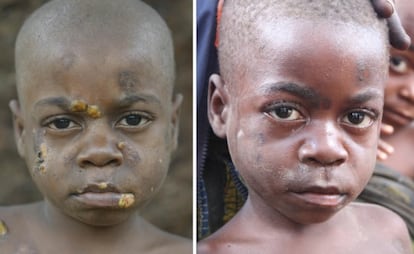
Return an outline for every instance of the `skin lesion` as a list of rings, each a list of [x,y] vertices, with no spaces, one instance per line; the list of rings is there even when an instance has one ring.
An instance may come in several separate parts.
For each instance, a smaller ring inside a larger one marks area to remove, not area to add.
[[[135,200],[135,199],[134,195],[130,193],[125,193],[127,194],[122,194],[121,197],[118,202],[118,206],[121,208],[128,208],[134,204]]]
[[[89,105],[85,102],[82,100],[75,100],[71,102],[70,110],[73,112],[81,112],[85,113],[89,116],[93,118],[97,118],[101,117],[101,113],[97,105]]]
[[[45,163],[47,156],[47,147],[45,143],[43,143],[39,145],[39,150],[36,163],[38,165],[38,169],[41,173],[45,173],[46,171],[46,167]]]
[[[1,237],[5,236],[8,232],[8,228],[4,221],[0,220],[0,237]]]

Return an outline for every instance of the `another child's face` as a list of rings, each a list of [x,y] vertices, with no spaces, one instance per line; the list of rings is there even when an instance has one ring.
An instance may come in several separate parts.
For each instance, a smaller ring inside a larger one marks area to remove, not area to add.
[[[23,109],[24,130],[22,136],[25,148],[25,158],[35,182],[48,201],[68,215],[88,224],[97,225],[112,225],[125,220],[128,216],[152,197],[160,187],[166,175],[170,160],[170,156],[175,144],[176,110],[179,103],[173,103],[171,97],[172,86],[150,54],[144,50],[109,47],[99,52],[90,52],[91,48],[81,47],[74,53],[64,47],[58,56],[52,55],[29,71],[27,84],[20,96]]]
[[[235,78],[228,89],[229,97],[226,114],[226,134],[231,155],[236,167],[240,172],[249,189],[249,193],[252,203],[272,213],[277,212],[295,222],[306,224],[325,221],[357,196],[361,192],[373,171],[383,103],[383,86],[386,76],[385,46],[379,35],[372,31],[357,27],[341,25],[314,24],[301,21],[288,21],[280,26],[265,23],[258,27],[258,39],[250,53],[254,58],[249,59],[247,71]]]
[[[394,125],[396,127],[405,126],[414,120],[414,47],[413,45],[406,51],[400,51],[392,48],[391,51],[389,78],[385,90],[384,113],[384,120],[386,123]],[[405,29],[411,38],[414,38],[414,3],[411,1],[402,1],[398,3],[402,5],[400,9],[402,17],[402,21]]]

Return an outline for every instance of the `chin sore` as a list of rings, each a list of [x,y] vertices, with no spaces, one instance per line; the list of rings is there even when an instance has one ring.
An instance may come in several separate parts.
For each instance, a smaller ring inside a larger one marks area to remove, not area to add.
[[[133,204],[135,201],[134,195],[130,193],[126,193],[128,194],[122,194],[120,200],[119,198],[118,206],[121,208],[128,208],[133,205]]]

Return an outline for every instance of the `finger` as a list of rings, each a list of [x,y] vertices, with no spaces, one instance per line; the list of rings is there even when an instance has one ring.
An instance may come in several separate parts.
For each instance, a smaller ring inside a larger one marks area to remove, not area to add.
[[[384,141],[381,139],[380,138],[378,148],[383,152],[387,154],[387,155],[391,155],[394,151],[394,147],[388,143]]]
[[[393,134],[394,130],[394,127],[392,125],[384,124],[386,123],[381,123],[381,135],[389,135]]]
[[[388,25],[389,29],[389,36],[390,42],[393,47],[397,49],[404,50],[408,49],[411,43],[411,39],[405,31],[402,25],[399,17],[398,14],[394,13],[387,20]]]
[[[388,18],[393,14],[394,10],[393,2],[386,0],[371,0],[374,9],[379,16],[383,18]]]
[[[388,155],[385,153],[379,150],[377,150],[377,160],[384,161],[388,158]]]

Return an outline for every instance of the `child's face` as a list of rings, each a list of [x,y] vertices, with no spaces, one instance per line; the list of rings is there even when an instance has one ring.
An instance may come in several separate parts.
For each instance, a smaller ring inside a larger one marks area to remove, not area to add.
[[[23,153],[33,178],[39,188],[48,201],[68,215],[88,224],[97,225],[113,225],[125,220],[128,216],[152,197],[160,187],[166,175],[170,160],[170,154],[175,147],[177,126],[177,112],[181,99],[173,101],[171,97],[172,89],[171,79],[166,78],[159,66],[158,59],[144,49],[119,47],[106,47],[94,52],[89,48],[80,46],[75,52],[64,46],[58,55],[51,55],[44,57],[44,61],[28,70],[27,83],[20,93],[21,105],[21,131],[18,135],[18,139],[23,145]]]
[[[400,51],[395,49],[391,49],[390,70],[389,80],[385,89],[384,114],[384,120],[386,123],[394,125],[396,127],[405,126],[414,120],[414,46],[412,45],[407,51]],[[411,38],[414,38],[414,2],[406,0],[398,2],[400,8],[398,10],[402,20],[403,26]]]
[[[251,49],[248,65],[245,73],[236,73],[230,85],[219,88],[211,95],[210,108],[220,111],[223,126],[212,121],[213,128],[227,137],[231,157],[248,187],[251,201],[255,206],[272,213],[277,212],[293,221],[305,224],[325,221],[357,196],[366,184],[374,168],[377,143],[383,103],[383,86],[386,76],[386,49],[379,35],[372,31],[352,26],[307,23],[303,21],[288,21],[279,25],[265,23],[257,25],[258,37]]]

